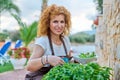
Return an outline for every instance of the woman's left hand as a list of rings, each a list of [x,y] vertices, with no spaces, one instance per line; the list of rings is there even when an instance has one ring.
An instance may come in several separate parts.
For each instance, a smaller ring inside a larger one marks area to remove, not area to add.
[[[63,59],[57,56],[48,56],[48,63],[53,66],[60,65],[65,63],[64,60],[61,60]]]
[[[73,50],[70,50],[68,54],[68,57],[71,58],[73,53]]]

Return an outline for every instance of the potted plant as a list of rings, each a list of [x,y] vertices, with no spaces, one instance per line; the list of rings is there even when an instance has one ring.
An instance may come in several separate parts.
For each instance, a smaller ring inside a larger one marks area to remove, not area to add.
[[[95,61],[97,60],[97,56],[96,56],[95,52],[89,52],[85,53],[80,53],[79,55],[73,56],[74,60],[80,63],[84,64]]]
[[[29,59],[30,55],[30,50],[28,48],[24,47],[22,47],[18,48],[10,49],[8,52],[9,57],[10,55],[10,60],[13,65],[14,69],[23,69],[27,60]]]
[[[99,23],[99,20],[98,15],[95,20],[92,22],[96,25],[100,24]]]

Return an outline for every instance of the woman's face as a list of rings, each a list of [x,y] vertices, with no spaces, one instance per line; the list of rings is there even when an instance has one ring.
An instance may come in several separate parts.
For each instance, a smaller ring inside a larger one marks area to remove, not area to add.
[[[61,15],[56,15],[55,17],[50,20],[50,29],[52,33],[52,34],[59,35],[63,33],[65,26],[65,18],[63,14],[59,14]]]

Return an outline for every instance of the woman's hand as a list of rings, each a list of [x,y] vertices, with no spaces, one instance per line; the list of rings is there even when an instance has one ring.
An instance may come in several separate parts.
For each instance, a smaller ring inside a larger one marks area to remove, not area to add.
[[[57,56],[48,56],[48,63],[53,66],[60,65],[65,63],[64,60]]]
[[[73,50],[70,50],[68,54],[68,56],[69,58],[73,56]]]

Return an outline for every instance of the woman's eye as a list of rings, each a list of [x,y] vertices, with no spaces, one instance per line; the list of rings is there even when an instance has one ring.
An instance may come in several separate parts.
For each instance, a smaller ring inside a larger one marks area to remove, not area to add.
[[[63,21],[61,21],[61,23],[66,23]]]
[[[55,20],[54,22],[53,20],[53,23],[57,23],[59,22]]]
[[[55,20],[55,21],[52,22],[54,23],[59,23],[59,21]],[[60,24],[61,23],[65,23],[65,21],[60,21]]]

